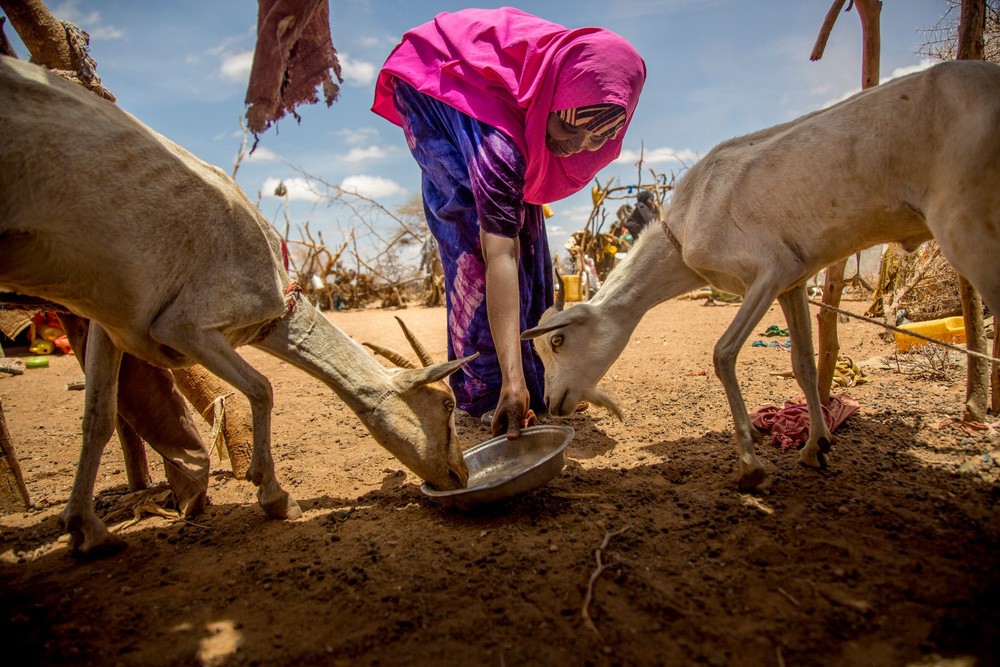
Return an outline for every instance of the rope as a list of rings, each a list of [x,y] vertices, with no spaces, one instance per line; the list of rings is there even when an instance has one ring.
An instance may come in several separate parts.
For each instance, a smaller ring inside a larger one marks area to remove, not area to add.
[[[906,335],[915,337],[960,353],[981,358],[994,363],[1000,364],[1000,359],[993,357],[989,355],[964,348],[929,337],[914,331],[904,329],[864,316],[855,314],[845,310],[823,303],[812,300],[807,300],[810,304],[882,327],[886,329]]]
[[[283,316],[269,322],[262,327],[257,336],[251,343],[258,343],[264,340],[273,330],[278,323],[293,311],[299,298],[301,298],[302,288],[296,281],[291,280],[284,290],[285,312]]]

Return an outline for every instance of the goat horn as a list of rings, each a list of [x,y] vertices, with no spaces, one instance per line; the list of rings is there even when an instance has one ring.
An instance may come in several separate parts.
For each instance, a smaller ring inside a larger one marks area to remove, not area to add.
[[[392,350],[372,343],[365,342],[362,344],[371,349],[378,355],[382,356],[391,362],[402,368],[411,369],[417,368],[412,362],[401,354]]]
[[[434,363],[432,359],[425,349],[419,342],[401,319],[397,315],[395,318],[403,330],[404,335],[411,346],[413,348],[424,367],[430,366]]]
[[[553,305],[556,312],[564,311],[565,305],[565,287],[563,283],[561,274],[558,268],[554,264],[553,269],[555,277],[559,284],[558,292]]]

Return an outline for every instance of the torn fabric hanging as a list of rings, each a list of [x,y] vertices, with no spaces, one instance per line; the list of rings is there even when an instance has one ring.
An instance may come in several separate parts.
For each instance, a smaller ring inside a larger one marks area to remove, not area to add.
[[[294,108],[301,104],[315,104],[318,100],[316,88],[321,85],[327,106],[331,106],[338,97],[342,81],[341,70],[330,32],[328,0],[259,0],[257,40],[246,98],[248,127],[256,137],[287,113],[291,113],[296,119],[300,119]]]

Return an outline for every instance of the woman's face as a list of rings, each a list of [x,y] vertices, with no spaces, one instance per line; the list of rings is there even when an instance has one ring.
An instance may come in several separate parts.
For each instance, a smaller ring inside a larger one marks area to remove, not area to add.
[[[586,151],[595,151],[604,146],[606,142],[616,137],[624,125],[620,125],[612,130],[603,134],[596,134],[589,132],[581,127],[572,125],[563,120],[556,112],[551,112],[547,120],[546,147],[557,156],[562,157]]]

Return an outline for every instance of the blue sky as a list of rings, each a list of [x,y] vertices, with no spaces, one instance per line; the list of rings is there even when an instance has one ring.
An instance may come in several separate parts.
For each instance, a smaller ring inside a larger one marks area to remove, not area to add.
[[[811,63],[808,57],[831,0],[630,0],[618,3],[586,0],[524,0],[519,8],[570,27],[597,25],[614,30],[630,41],[647,62],[648,78],[620,158],[597,176],[602,183],[614,177],[622,184],[635,183],[639,150],[644,149],[646,170],[677,174],[722,140],[792,119],[842,98],[860,88],[861,33],[856,11],[840,15],[822,60]],[[75,22],[91,35],[91,51],[105,86],[118,97],[118,104],[160,133],[229,173],[241,143],[239,124],[254,47],[257,3],[252,0],[177,0],[170,2],[137,2],[133,0],[50,0],[49,9],[59,18]],[[254,157],[241,165],[237,180],[270,220],[282,225],[282,203],[271,194],[278,180],[289,185],[292,221],[323,231],[329,244],[338,242],[353,224],[349,210],[315,202],[306,189],[297,187],[303,171],[329,183],[356,188],[392,208],[418,193],[421,174],[407,151],[401,130],[369,112],[378,69],[403,32],[443,11],[453,11],[470,5],[443,0],[330,0],[332,35],[343,65],[345,81],[339,101],[329,108],[322,104],[300,108],[301,124],[289,117],[263,135]],[[948,7],[943,0],[886,0],[882,9],[882,79],[920,66],[925,57],[916,54]],[[583,227],[591,208],[589,191],[552,203],[555,214],[547,223],[553,251],[559,251],[569,234]],[[6,30],[23,58],[28,56],[8,23]]]

